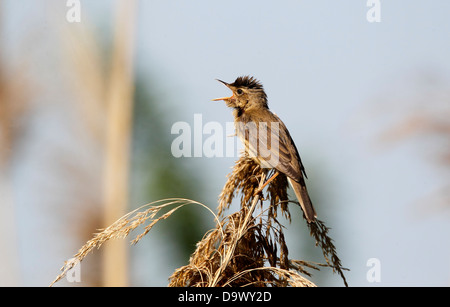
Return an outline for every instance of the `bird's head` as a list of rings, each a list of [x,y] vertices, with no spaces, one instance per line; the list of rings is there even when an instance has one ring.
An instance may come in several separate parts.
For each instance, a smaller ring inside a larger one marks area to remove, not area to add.
[[[244,112],[253,109],[268,108],[267,97],[264,91],[262,84],[258,80],[253,77],[247,76],[239,77],[232,83],[228,83],[221,80],[217,80],[227,86],[232,92],[232,96],[228,97],[224,97],[213,99],[213,101],[225,101],[227,106],[233,108],[238,109]]]

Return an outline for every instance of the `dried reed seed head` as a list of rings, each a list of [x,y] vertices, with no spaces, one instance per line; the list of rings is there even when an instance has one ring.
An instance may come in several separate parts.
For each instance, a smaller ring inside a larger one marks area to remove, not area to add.
[[[306,268],[319,269],[314,265],[305,261],[292,260],[288,258],[288,251],[283,232],[283,227],[277,219],[277,211],[279,207],[282,213],[290,219],[290,215],[287,206],[287,181],[285,176],[279,176],[268,185],[267,192],[270,198],[269,208],[265,211],[262,207],[263,201],[255,193],[262,185],[267,173],[267,169],[262,169],[250,158],[243,156],[236,163],[220,196],[219,213],[228,207],[237,192],[241,193],[241,210],[220,219],[215,214],[216,228],[208,232],[198,244],[196,249],[190,258],[189,264],[176,270],[169,279],[169,286],[183,287],[228,286],[316,286],[300,274],[310,275]],[[198,204],[212,212],[208,207],[195,201],[183,199],[168,199],[149,204],[129,213],[95,236],[81,248],[72,261],[66,262],[61,273],[52,284],[60,279],[95,247],[99,248],[103,243],[111,239],[124,237],[139,226],[148,223],[143,232],[131,242],[136,243],[151,230],[156,223],[171,216],[178,209],[188,204]],[[341,265],[331,238],[327,235],[328,229],[320,220],[308,224],[312,235],[322,249],[327,265],[340,274],[346,284]],[[261,213],[253,218],[254,211],[258,202],[261,204]],[[157,217],[162,209],[175,205],[176,207]]]
[[[241,156],[231,172],[219,198],[219,210],[220,215],[229,207],[236,194],[241,194],[241,210],[227,216],[218,224],[216,229],[223,229],[224,236],[207,236],[201,241],[208,240],[209,242],[200,242],[190,260],[190,264],[175,272],[170,278],[169,286],[246,286],[250,285],[259,286],[314,285],[309,282],[305,282],[304,278],[289,270],[298,267],[305,271],[304,265],[291,266],[288,257],[288,250],[284,237],[282,225],[277,221],[277,211],[279,207],[285,216],[290,217],[287,207],[287,180],[284,175],[278,176],[269,185],[267,190],[270,200],[269,208],[264,210],[263,203],[255,193],[263,183],[264,179],[268,173],[267,169],[261,169],[259,165],[247,156]],[[255,206],[259,200],[261,205],[261,212],[257,217],[252,217]],[[267,262],[271,266],[266,268]]]
[[[232,202],[236,194],[241,194],[241,206],[248,206],[254,198],[254,194],[259,189],[261,174],[268,174],[268,169],[263,169],[251,158],[243,154],[235,164],[232,172],[228,175],[228,179],[219,197],[219,201],[218,214],[221,215],[225,209],[228,209]],[[289,201],[287,192],[288,184],[286,176],[280,173],[275,179],[270,182],[267,188],[268,196],[270,200],[269,213],[269,217],[276,217],[278,208],[280,208],[283,215],[290,220],[290,214],[287,207]]]
[[[191,204],[199,205],[212,212],[208,207],[198,202],[187,199],[174,198],[172,199],[165,199],[150,203],[130,212],[119,219],[111,225],[100,232],[95,234],[93,238],[86,242],[74,256],[72,261],[66,262],[64,266],[61,269],[62,273],[58,275],[54,281],[49,285],[52,285],[63,278],[69,270],[73,268],[76,264],[80,262],[95,248],[99,248],[107,241],[112,239],[123,238],[129,235],[131,231],[148,222],[148,225],[144,227],[144,231],[132,241],[133,244],[137,243],[143,236],[147,234],[156,223],[171,216],[176,211],[182,207]],[[177,206],[158,217],[157,216],[162,210],[175,205]],[[216,215],[213,216],[217,219]],[[139,211],[144,209],[144,211]]]
[[[316,245],[319,245],[321,247],[323,255],[326,261],[328,266],[332,268],[334,272],[338,273],[341,277],[343,281],[345,286],[349,286],[344,275],[343,271],[349,269],[342,267],[341,261],[337,255],[336,247],[335,247],[332,239],[328,235],[329,228],[320,220],[316,219],[315,223],[308,223],[308,227],[310,228],[310,234],[314,237],[316,241]]]

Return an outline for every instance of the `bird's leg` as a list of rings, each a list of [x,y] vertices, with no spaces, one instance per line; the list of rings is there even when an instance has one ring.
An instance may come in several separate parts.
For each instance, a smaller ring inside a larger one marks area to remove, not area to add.
[[[276,170],[275,174],[274,174],[260,187],[258,189],[254,194],[254,196],[258,194],[272,181],[278,176],[279,172],[277,171]]]

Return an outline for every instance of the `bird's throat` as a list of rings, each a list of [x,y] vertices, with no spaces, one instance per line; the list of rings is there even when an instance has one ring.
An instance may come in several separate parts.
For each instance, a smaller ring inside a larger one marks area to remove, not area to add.
[[[235,108],[235,117],[239,117],[238,118],[242,116],[243,112],[243,108],[239,107],[235,107],[234,110]]]

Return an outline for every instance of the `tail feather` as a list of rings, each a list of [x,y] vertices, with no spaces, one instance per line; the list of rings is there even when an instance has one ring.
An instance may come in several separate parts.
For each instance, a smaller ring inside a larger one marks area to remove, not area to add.
[[[308,222],[309,223],[313,222],[317,216],[314,208],[310,199],[305,183],[301,184],[301,183],[295,181],[288,177],[288,180],[290,184],[293,189],[298,200],[305,215]]]

